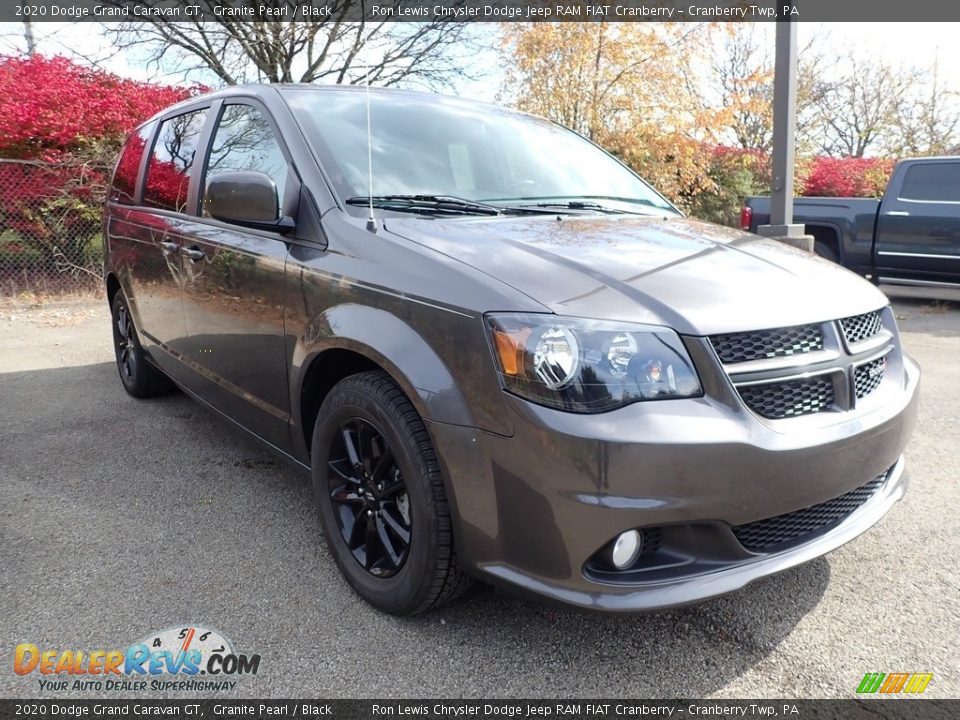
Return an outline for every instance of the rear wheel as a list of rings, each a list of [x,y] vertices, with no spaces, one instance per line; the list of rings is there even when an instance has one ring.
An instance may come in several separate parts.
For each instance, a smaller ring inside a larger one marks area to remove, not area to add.
[[[133,318],[122,292],[118,290],[112,304],[113,336],[117,366],[124,389],[133,397],[144,398],[156,396],[170,391],[173,387],[172,382],[160,371],[147,361],[139,341]]]
[[[345,378],[332,389],[320,409],[312,440],[313,483],[326,541],[341,571],[354,590],[369,603],[382,610],[397,615],[412,615],[451,600],[468,587],[469,582],[458,566],[454,547],[450,512],[433,447],[421,418],[398,386],[384,372],[366,372]]]

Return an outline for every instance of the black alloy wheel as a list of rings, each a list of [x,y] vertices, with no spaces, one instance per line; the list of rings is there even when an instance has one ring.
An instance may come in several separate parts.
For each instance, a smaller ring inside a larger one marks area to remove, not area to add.
[[[132,397],[145,398],[163,394],[173,389],[173,383],[158,369],[148,361],[141,346],[132,314],[122,291],[117,291],[112,303],[112,329],[117,367],[123,387]]]
[[[329,490],[340,533],[354,559],[370,574],[382,578],[394,576],[403,565],[409,552],[412,530],[409,497],[394,451],[384,436],[373,424],[362,418],[351,418],[341,425],[332,442],[328,465]]]
[[[365,600],[382,611],[397,615],[412,615],[440,605],[461,594],[471,583],[459,565],[454,539],[454,521],[436,454],[423,420],[398,384],[384,371],[368,371],[349,376],[337,383],[324,398],[314,425],[311,446],[313,487],[327,547],[350,586]]]
[[[125,303],[120,303],[115,321],[117,336],[117,345],[116,349],[118,369],[124,382],[132,382],[136,375],[137,365],[137,350],[133,343],[133,339],[135,332],[131,315]]]

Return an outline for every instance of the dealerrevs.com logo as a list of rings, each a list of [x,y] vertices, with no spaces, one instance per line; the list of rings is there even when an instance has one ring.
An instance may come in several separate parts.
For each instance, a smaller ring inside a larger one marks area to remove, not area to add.
[[[218,632],[198,626],[167,629],[150,635],[122,650],[41,648],[32,643],[17,644],[14,655],[14,672],[21,676],[37,676],[40,691],[94,690],[99,691],[202,691],[233,690],[237,683],[236,676],[254,675],[258,672],[261,658],[259,654],[242,654],[235,651],[231,642]]]

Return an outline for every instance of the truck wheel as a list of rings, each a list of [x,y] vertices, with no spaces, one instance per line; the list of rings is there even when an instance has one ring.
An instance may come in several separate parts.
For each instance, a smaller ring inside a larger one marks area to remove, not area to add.
[[[147,360],[141,346],[131,313],[122,292],[118,290],[112,304],[112,330],[117,366],[122,384],[127,393],[136,398],[146,398],[168,393],[174,386],[170,380]]]
[[[815,254],[834,263],[839,264],[839,258],[833,247],[821,241],[816,241],[814,247]]]
[[[342,380],[330,392],[321,406],[312,437],[313,485],[326,542],[346,580],[361,597],[375,607],[394,615],[413,615],[446,602],[462,593],[471,584],[457,564],[450,514],[436,456],[424,424],[404,393],[385,372],[364,372]]]

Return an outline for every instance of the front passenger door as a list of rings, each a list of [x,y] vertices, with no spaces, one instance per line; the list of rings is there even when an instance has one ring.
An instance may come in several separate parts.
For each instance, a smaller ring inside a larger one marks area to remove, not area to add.
[[[194,218],[183,246],[183,303],[188,335],[187,359],[194,372],[195,391],[220,410],[278,448],[289,451],[289,428],[290,411],[284,331],[284,268],[288,248],[280,232],[250,229],[213,219],[203,209],[206,182],[219,173],[252,169],[269,175],[277,187],[281,210],[294,216],[299,184],[265,110],[252,104],[227,102],[222,107],[212,137],[200,192],[200,217]]]

